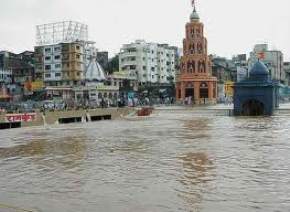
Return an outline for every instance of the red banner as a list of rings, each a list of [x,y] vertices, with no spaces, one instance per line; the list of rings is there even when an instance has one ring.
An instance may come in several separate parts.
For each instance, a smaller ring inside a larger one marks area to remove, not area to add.
[[[6,122],[31,122],[35,120],[36,118],[36,113],[27,113],[23,114],[8,114],[5,116]]]

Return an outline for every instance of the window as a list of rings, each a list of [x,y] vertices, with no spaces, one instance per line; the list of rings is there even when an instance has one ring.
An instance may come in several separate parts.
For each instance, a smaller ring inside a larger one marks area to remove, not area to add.
[[[46,61],[51,60],[51,57],[50,56],[46,56],[45,59]]]
[[[45,74],[45,78],[50,78],[51,76],[51,74]]]
[[[51,52],[51,48],[45,48],[45,53],[50,53]]]
[[[60,51],[62,49],[60,47],[56,47],[55,46],[54,51]]]
[[[80,55],[78,53],[76,56],[76,59],[80,59]]]
[[[55,77],[61,77],[61,73],[55,73]]]
[[[61,56],[59,55],[57,55],[53,58],[56,60],[60,60]]]
[[[146,70],[148,68],[145,66],[143,66],[143,70]]]
[[[61,68],[61,64],[55,64],[55,67],[56,69]]]
[[[45,70],[51,70],[51,65],[45,65]]]
[[[64,54],[63,57],[63,59],[68,60],[69,59],[69,55],[68,54]]]
[[[136,68],[136,66],[135,65],[131,65],[130,68],[130,70],[135,70]]]
[[[76,47],[76,50],[80,50],[80,46],[78,44]]]

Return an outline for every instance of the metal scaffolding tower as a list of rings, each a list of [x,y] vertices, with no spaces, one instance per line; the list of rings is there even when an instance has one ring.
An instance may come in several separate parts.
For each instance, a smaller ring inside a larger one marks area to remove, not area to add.
[[[62,21],[64,22],[59,22],[47,24],[39,25],[36,26],[36,45],[39,46],[47,45],[51,45],[59,43],[65,43],[69,42],[82,41],[87,42],[88,40],[88,26],[84,24],[78,22],[72,21]]]

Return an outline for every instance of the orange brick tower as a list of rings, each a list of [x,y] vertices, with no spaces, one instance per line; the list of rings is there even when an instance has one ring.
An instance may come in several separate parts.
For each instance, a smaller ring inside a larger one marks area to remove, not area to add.
[[[204,36],[204,25],[200,21],[200,19],[196,9],[194,0],[193,1],[193,11],[190,17],[190,22],[186,24],[186,37],[183,42],[183,56],[180,63],[180,72],[177,76],[176,87],[176,99],[187,104],[216,104],[217,88],[217,78],[212,76],[212,65],[211,60],[208,56],[207,49],[207,40]]]

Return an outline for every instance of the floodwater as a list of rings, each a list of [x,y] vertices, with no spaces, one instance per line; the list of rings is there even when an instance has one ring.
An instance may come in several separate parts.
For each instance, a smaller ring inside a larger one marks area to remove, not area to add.
[[[144,119],[107,121],[93,123],[51,126],[48,130],[43,127],[0,131],[0,211],[19,211],[64,212],[167,212],[189,211],[214,212],[219,211],[228,212],[267,212],[290,211],[290,118],[285,116],[262,118],[244,118],[217,116],[190,110],[162,110],[151,118]]]

